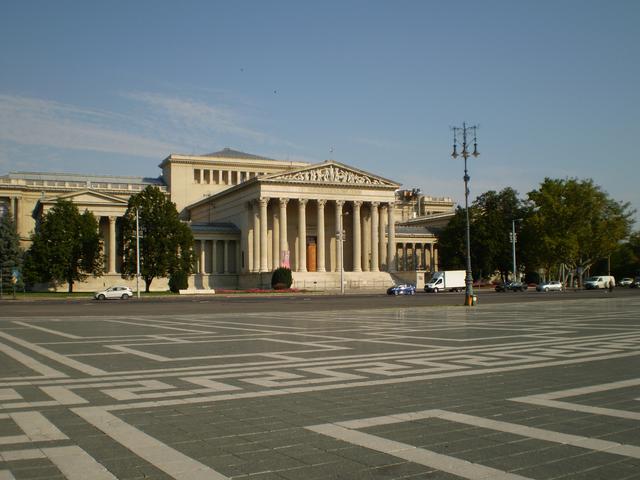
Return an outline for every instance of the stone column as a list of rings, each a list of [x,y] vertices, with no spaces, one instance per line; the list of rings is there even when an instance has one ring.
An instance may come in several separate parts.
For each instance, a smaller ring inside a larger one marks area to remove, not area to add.
[[[273,207],[273,211],[272,248],[272,261],[274,270],[280,267],[280,232],[279,215]]]
[[[260,245],[261,247],[260,228],[260,220],[259,203],[254,201],[253,206],[253,229],[254,233],[253,240],[253,272],[260,272],[260,258],[261,253]]]
[[[280,210],[280,249],[279,256],[280,260],[279,265],[282,265],[284,260],[283,256],[288,249],[287,234],[287,204],[289,200],[288,198],[280,198],[279,202]]]
[[[19,237],[19,239],[22,235],[21,221],[20,216],[21,212],[20,211],[20,198],[17,196],[13,198],[13,207],[12,211],[14,218],[14,224]]]
[[[215,239],[213,240],[212,241],[212,247],[211,251],[212,263],[211,273],[214,274],[218,273],[217,268],[217,240]]]
[[[413,241],[412,246],[412,260],[413,262],[412,266],[412,270],[418,270],[418,262],[417,243]]]
[[[199,260],[200,265],[200,269],[199,273],[203,275],[206,273],[205,262],[206,257],[205,256],[205,244],[206,240],[202,239],[200,241],[200,262]]]
[[[240,273],[241,267],[241,246],[239,241],[238,240],[234,240],[235,256],[235,264],[234,273]]]
[[[361,230],[360,207],[362,203],[361,201],[354,201],[353,204],[353,272],[362,272],[361,263],[361,259],[362,239]]]
[[[408,269],[407,249],[407,243],[403,241],[402,246],[403,268],[402,269],[403,271],[407,271]]]
[[[112,216],[108,216],[109,226],[109,243],[108,274],[116,274],[116,217]]]
[[[325,233],[324,208],[327,200],[317,200],[317,272],[326,272],[325,261]]]
[[[229,240],[224,240],[223,261],[224,271],[225,275],[229,273]]]
[[[306,209],[307,199],[298,199],[298,258],[297,264],[298,268],[297,271],[303,272],[307,272],[306,263]]]
[[[10,197],[10,214],[12,218],[14,224],[17,230],[18,219],[17,212],[17,207],[18,201],[17,197]]]
[[[268,261],[268,254],[267,250],[268,248],[267,225],[267,209],[269,198],[261,198],[260,201],[260,272],[269,272]]]
[[[394,272],[397,270],[396,265],[396,251],[397,249],[395,239],[395,225],[394,204],[389,202],[387,209],[388,217],[387,227],[388,231],[388,245],[387,243],[388,251],[387,260],[389,272]]]
[[[381,206],[379,216],[379,230],[378,234],[379,244],[379,268],[382,268],[382,266],[387,264],[387,254],[385,238],[385,221],[387,213],[387,206]]]
[[[433,253],[433,244],[429,244],[429,268],[431,272],[434,272]]]
[[[370,271],[370,259],[369,254],[371,246],[371,227],[366,214],[361,207],[361,235],[362,239],[361,248],[361,267],[364,272]]]
[[[434,271],[438,271],[439,269],[439,249],[436,245],[434,248],[433,258],[434,270]]]
[[[371,272],[378,272],[379,270],[379,214],[378,210],[379,202],[372,202],[371,205]]]
[[[345,201],[339,200],[335,200],[335,206],[335,220],[336,230],[339,236],[336,242],[336,252],[335,250],[336,259],[335,263],[337,272],[341,271],[343,267],[343,255],[340,255],[341,250],[344,246],[344,243],[340,246],[340,242],[344,242],[344,240],[342,235],[343,231],[340,231],[341,225],[344,232],[344,226],[342,223],[342,209]]]

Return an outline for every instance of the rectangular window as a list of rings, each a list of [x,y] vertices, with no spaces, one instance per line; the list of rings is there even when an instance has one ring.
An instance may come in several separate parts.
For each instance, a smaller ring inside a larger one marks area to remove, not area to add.
[[[211,183],[210,178],[210,170],[204,170],[204,179],[203,183],[209,184]]]
[[[200,183],[201,174],[201,170],[199,169],[194,169],[194,183]]]

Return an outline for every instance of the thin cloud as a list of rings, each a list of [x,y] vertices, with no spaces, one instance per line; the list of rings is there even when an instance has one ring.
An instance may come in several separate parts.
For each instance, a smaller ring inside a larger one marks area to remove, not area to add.
[[[174,129],[174,133],[190,139],[192,143],[201,144],[203,141],[210,145],[212,135],[233,135],[260,143],[271,142],[276,142],[275,139],[264,133],[246,126],[246,122],[238,112],[230,108],[215,106],[194,100],[167,96],[155,93],[133,92],[121,94],[122,96],[146,106],[155,117],[160,117]]]
[[[127,131],[126,116],[98,110],[80,108],[75,106],[47,100],[18,96],[0,95],[0,140],[27,146],[41,146],[77,150],[85,150],[156,158],[175,148],[173,144]]]

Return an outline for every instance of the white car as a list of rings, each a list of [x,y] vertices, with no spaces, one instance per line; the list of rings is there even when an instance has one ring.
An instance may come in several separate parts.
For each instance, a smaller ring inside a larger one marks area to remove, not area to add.
[[[548,281],[550,282],[545,282],[538,285],[537,284],[536,290],[540,292],[558,291],[562,291],[565,289],[564,288],[563,284],[559,281]]]
[[[94,298],[98,300],[113,299],[121,299],[126,300],[133,297],[133,292],[129,287],[125,286],[113,286],[101,291],[94,293]]]

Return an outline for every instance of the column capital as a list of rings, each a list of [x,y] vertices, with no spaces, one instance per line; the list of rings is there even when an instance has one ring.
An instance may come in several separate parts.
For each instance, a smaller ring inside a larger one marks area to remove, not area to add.
[[[354,207],[360,207],[363,203],[363,202],[359,200],[356,200],[352,202]]]
[[[323,199],[317,199],[316,201],[318,206],[320,207],[324,207],[325,206],[327,201]]]
[[[285,207],[289,201],[289,198],[279,198],[279,200],[280,206]]]
[[[380,202],[373,201],[375,202],[370,202],[370,205],[375,208],[376,206],[377,208],[380,204]]]
[[[298,199],[299,206],[300,205],[306,205],[308,201],[308,199],[302,198]]]
[[[262,206],[268,204],[268,203],[270,199],[269,197],[261,197],[259,200],[260,205]]]
[[[341,208],[344,206],[345,202],[344,200],[335,200],[336,206],[337,206]]]
[[[118,217],[116,216],[110,215],[112,216],[108,216],[108,219],[110,223],[115,222]]]

